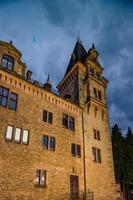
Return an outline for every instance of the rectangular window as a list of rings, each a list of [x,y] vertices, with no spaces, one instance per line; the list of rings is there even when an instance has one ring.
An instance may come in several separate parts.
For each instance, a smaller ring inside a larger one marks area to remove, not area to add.
[[[97,98],[97,92],[96,88],[93,88],[94,93],[94,97]]]
[[[101,150],[94,147],[92,147],[92,151],[93,159],[94,162],[101,163]]]
[[[74,156],[76,156],[76,145],[72,143],[71,146],[71,154]]]
[[[46,122],[47,122],[47,111],[45,109],[43,112],[43,121]]]
[[[96,74],[96,79],[100,80],[100,75],[97,71]]]
[[[75,130],[75,128],[74,117],[69,116],[69,126],[70,130]]]
[[[11,141],[13,137],[13,126],[7,126],[6,136],[6,140],[7,140]]]
[[[55,150],[55,137],[50,137],[50,150],[56,151]]]
[[[51,112],[49,112],[48,115],[48,121],[51,125],[52,124],[53,118],[53,116]]]
[[[46,187],[46,170],[37,169],[36,173],[35,182],[35,186]]]
[[[67,128],[68,128],[68,115],[64,113],[62,115],[62,125]]]
[[[94,76],[94,69],[90,67],[89,72],[90,75]]]
[[[18,96],[17,94],[11,92],[10,95],[9,103],[8,107],[11,109],[16,110],[17,106],[17,102]]]
[[[49,137],[45,135],[43,135],[43,148],[44,148],[48,149],[49,139]]]
[[[0,86],[0,105],[5,106],[3,107],[7,107],[8,98],[9,92],[9,90],[5,88]]]
[[[101,91],[98,91],[98,97],[101,101],[102,100]]]
[[[77,156],[80,157],[81,157],[81,150],[80,145],[77,145]]]
[[[29,140],[29,131],[27,130],[23,130],[22,141],[23,144],[28,144]]]
[[[71,144],[71,155],[74,156],[81,157],[81,149],[80,145],[72,143]]]
[[[20,128],[16,128],[15,132],[15,136],[14,140],[17,142],[20,142],[21,140],[21,129]]]
[[[53,123],[53,114],[52,113],[45,110],[43,112],[43,121],[51,124]]]
[[[93,147],[92,149],[93,161],[96,162],[97,162],[96,150],[97,149]]]
[[[101,150],[99,149],[97,149],[97,162],[100,163],[101,163]]]
[[[100,133],[101,132],[97,131],[97,140],[100,140]]]

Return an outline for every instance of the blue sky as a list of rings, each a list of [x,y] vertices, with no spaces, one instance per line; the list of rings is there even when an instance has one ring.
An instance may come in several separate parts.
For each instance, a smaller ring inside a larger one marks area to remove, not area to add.
[[[92,43],[94,42],[97,49],[100,54],[100,62],[104,69],[104,75],[110,82],[108,88],[108,99],[110,114],[111,124],[118,123],[124,131],[128,126],[133,127],[133,114],[132,110],[133,102],[133,40],[133,1],[129,0],[66,0],[0,0],[0,40],[8,41],[12,40],[14,44],[23,54],[22,59],[26,63],[28,68],[32,70],[34,78],[38,79],[42,82],[46,82],[47,74],[50,73],[52,82],[55,87],[62,78],[64,74],[76,41],[77,36],[80,36],[87,51],[90,48]]]

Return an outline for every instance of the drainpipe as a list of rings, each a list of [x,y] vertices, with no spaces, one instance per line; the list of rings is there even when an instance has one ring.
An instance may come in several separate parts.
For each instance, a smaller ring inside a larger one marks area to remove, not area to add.
[[[83,109],[82,112],[82,127],[83,141],[83,164],[84,178],[84,200],[88,199],[86,197],[86,190],[87,192],[86,187],[86,168],[85,155],[85,138],[84,133],[85,135],[84,130],[84,120]]]

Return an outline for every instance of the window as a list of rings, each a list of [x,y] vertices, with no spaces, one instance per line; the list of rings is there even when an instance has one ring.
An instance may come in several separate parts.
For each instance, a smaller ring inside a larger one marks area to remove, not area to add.
[[[43,147],[47,149],[48,149],[49,137],[45,135],[43,135]]]
[[[42,143],[43,147],[43,148],[53,150],[51,151],[55,151],[56,143],[55,137],[44,135],[43,136],[43,145]]]
[[[15,132],[15,136],[14,140],[17,142],[20,142],[21,140],[21,129],[20,128],[16,128]]]
[[[97,71],[96,74],[96,79],[100,80],[100,75]]]
[[[97,98],[97,92],[96,88],[93,88],[94,93],[94,97]]]
[[[99,140],[100,140],[100,134],[99,130],[95,130],[94,128],[93,133],[94,139]]]
[[[62,123],[63,127],[68,128],[73,131],[75,130],[75,121],[74,117],[70,116],[66,115],[68,114],[63,113],[62,116]]]
[[[93,161],[97,163],[101,163],[101,150],[94,147],[92,147],[92,149]]]
[[[5,88],[0,86],[0,105],[4,106],[5,108],[7,106],[8,98],[9,90]]]
[[[16,110],[17,106],[17,102],[18,96],[17,94],[10,92],[10,94],[8,89],[1,86],[0,87],[0,105],[5,107],[9,106],[7,107],[13,110]]]
[[[81,157],[81,149],[80,145],[72,143],[71,144],[71,155],[77,157],[75,156],[80,157]]]
[[[13,137],[13,126],[9,126],[8,124],[6,134],[6,140],[7,140],[11,141]]]
[[[69,116],[69,127],[72,131],[73,130],[75,129],[74,118],[74,117]]]
[[[14,59],[11,57],[7,55],[4,55],[2,59],[2,67],[4,67],[10,70],[13,70],[14,63]]]
[[[50,150],[56,151],[55,150],[55,137],[50,137]]]
[[[102,98],[101,93],[101,91],[98,91],[98,97],[101,101]]]
[[[63,113],[62,116],[62,125],[67,128],[68,128],[68,115]]]
[[[37,169],[36,173],[35,182],[35,186],[46,187],[46,170]]]
[[[93,70],[90,66],[89,73],[90,75],[94,76],[94,68]]]
[[[7,127],[6,136],[6,140],[14,141],[18,143],[27,144],[29,143],[29,131],[27,130],[23,130],[20,128],[16,128],[12,126],[8,125]]]
[[[45,110],[43,112],[43,121],[51,124],[53,123],[53,114],[52,113]]]
[[[29,140],[29,131],[27,130],[23,130],[22,141],[23,144],[28,144]]]
[[[9,104],[9,108],[15,110],[16,110],[17,105],[17,101],[18,95],[11,92],[10,95]]]

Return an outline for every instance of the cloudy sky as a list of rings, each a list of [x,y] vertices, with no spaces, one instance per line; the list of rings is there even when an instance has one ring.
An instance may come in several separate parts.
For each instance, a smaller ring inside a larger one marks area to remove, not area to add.
[[[14,44],[23,54],[22,59],[26,63],[28,68],[32,70],[34,78],[38,79],[42,82],[46,82],[47,74],[50,73],[52,82],[55,87],[62,78],[65,72],[68,63],[78,35],[81,39],[87,51],[93,42],[94,42],[97,49],[100,54],[100,62],[104,69],[104,74],[110,82],[108,88],[108,100],[110,113],[111,125],[117,122],[124,131],[129,126],[133,128],[133,66],[133,0],[52,0],[0,0],[0,40],[8,41],[12,40]]]

